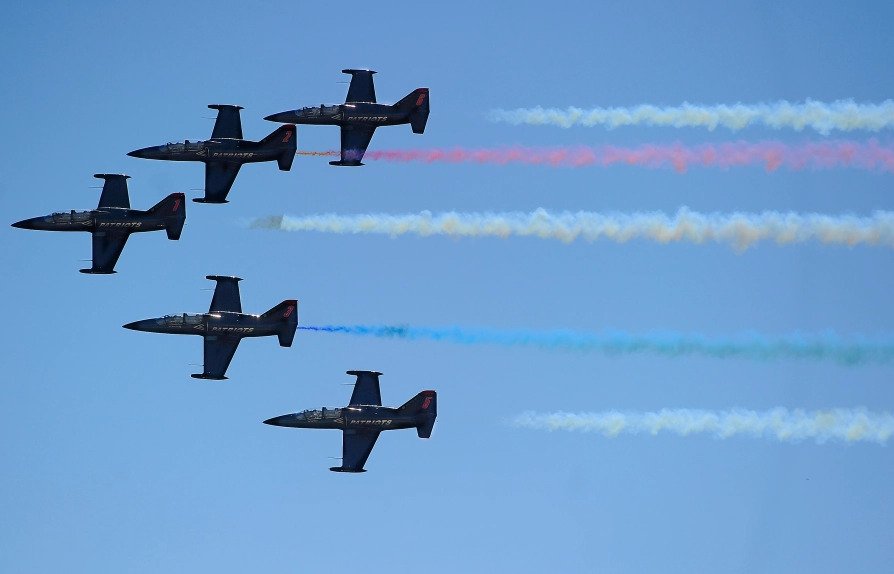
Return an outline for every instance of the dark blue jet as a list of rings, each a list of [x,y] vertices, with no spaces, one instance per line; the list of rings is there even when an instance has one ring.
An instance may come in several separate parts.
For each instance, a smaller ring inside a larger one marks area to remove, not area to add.
[[[94,177],[103,179],[104,183],[98,206],[95,210],[60,212],[16,222],[11,225],[18,228],[51,231],[79,231],[92,233],[92,268],[80,269],[81,273],[98,274],[111,274],[130,234],[165,229],[170,240],[179,239],[186,218],[184,193],[173,193],[147,211],[130,209],[127,180],[130,176],[119,174],[95,174]]]
[[[286,300],[261,315],[243,314],[242,310],[238,282],[242,279],[235,277],[210,275],[206,278],[217,282],[209,312],[204,314],[178,314],[128,323],[123,328],[160,333],[204,336],[204,368],[202,374],[191,374],[193,378],[220,380],[227,379],[225,373],[242,338],[277,335],[281,347],[290,347],[298,324],[298,301]]]
[[[341,159],[329,164],[340,166],[358,166],[365,165],[361,161],[376,128],[380,126],[410,124],[413,132],[419,134],[423,134],[429,114],[429,88],[418,88],[398,102],[392,105],[377,103],[372,75],[377,72],[370,70],[346,69],[341,71],[352,76],[345,103],[341,105],[321,105],[317,107],[309,107],[268,115],[266,120],[286,123],[320,125],[337,125],[341,127]]]
[[[241,106],[229,105],[208,105],[213,109],[218,109],[218,114],[210,140],[202,141],[173,143],[139,149],[128,153],[131,157],[173,161],[199,161],[205,163],[205,195],[201,198],[193,198],[197,203],[227,203],[226,198],[242,165],[246,163],[277,161],[280,170],[289,171],[296,153],[296,127],[292,125],[282,126],[258,142],[243,139],[240,115]]]
[[[287,427],[343,430],[343,449],[342,466],[330,467],[331,471],[356,473],[365,472],[364,466],[380,433],[385,430],[415,428],[420,438],[430,438],[437,413],[437,396],[434,390],[422,391],[399,408],[382,407],[379,382],[379,371],[347,371],[347,374],[357,376],[349,406],[318,410],[307,410],[297,413],[284,415],[265,420],[264,424]]]

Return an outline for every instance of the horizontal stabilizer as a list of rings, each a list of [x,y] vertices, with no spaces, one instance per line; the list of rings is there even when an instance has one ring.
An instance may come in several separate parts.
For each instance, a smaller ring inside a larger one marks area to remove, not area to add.
[[[118,271],[110,270],[102,270],[89,268],[85,268],[78,271],[85,274],[96,274],[100,275],[105,274],[114,274]]]
[[[425,109],[417,109],[410,113],[410,122],[413,133],[418,134],[423,134],[426,126],[429,113],[428,107],[426,105]]]
[[[335,166],[361,166],[366,165],[360,161],[354,160],[339,160],[337,161],[330,161],[329,164]]]
[[[281,155],[277,158],[278,168],[282,171],[290,171],[293,162],[295,157],[295,151],[291,150],[287,150]]]

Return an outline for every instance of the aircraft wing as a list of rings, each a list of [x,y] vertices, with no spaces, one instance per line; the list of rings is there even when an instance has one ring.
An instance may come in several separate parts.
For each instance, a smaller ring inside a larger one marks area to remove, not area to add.
[[[369,456],[381,431],[377,430],[360,430],[348,429],[343,432],[343,455],[341,467],[334,467],[329,470],[343,472],[364,472],[363,467]]]
[[[381,373],[373,371],[347,371],[347,374],[356,375],[357,378],[355,383],[353,392],[350,400],[349,405],[371,405],[382,406],[379,381],[379,376]]]
[[[212,379],[226,379],[225,373],[235,353],[241,338],[237,337],[209,335],[204,337],[204,369],[202,374],[196,374],[190,375],[195,378]]]
[[[228,105],[215,105],[207,106],[212,109],[217,109],[218,113],[213,130],[211,138],[222,138],[243,139],[243,135],[241,123],[240,110],[244,108],[240,106]]]
[[[226,198],[238,174],[241,164],[226,162],[206,162],[205,187],[205,194],[204,198],[198,198],[193,200],[203,203],[227,203]]]
[[[373,79],[372,75],[377,72],[370,70],[345,69],[341,72],[348,74],[352,74],[352,77],[346,99],[346,103],[359,102],[376,103],[376,98]]]
[[[241,301],[238,283],[241,279],[237,277],[230,277],[224,276],[210,275],[205,278],[217,281],[211,304],[209,309],[209,313],[224,312],[229,312],[242,313]]]
[[[127,180],[129,176],[117,174],[96,174],[93,176],[104,180],[104,184],[98,206],[98,208],[130,208]]]
[[[113,273],[115,264],[118,260],[128,238],[129,233],[125,231],[98,231],[92,233],[92,269],[88,271],[95,273]]]
[[[375,131],[375,127],[371,126],[345,125],[341,127],[341,162],[329,162],[338,165],[351,165],[356,166],[363,165],[361,161]]]

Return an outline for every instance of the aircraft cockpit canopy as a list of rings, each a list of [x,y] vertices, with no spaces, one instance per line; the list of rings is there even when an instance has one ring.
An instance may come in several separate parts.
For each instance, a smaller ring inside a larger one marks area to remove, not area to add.
[[[341,418],[343,409],[338,408],[334,409],[328,409],[324,407],[322,410],[306,410],[296,414],[296,418],[299,420],[310,421],[317,421]]]
[[[172,326],[183,326],[198,325],[202,323],[203,315],[199,314],[192,314],[182,313],[184,314],[171,315],[167,315],[157,321],[161,324]]]
[[[297,115],[301,117],[310,118],[332,116],[339,112],[339,106],[335,105],[327,106],[322,104],[318,106],[301,108],[298,112]]]
[[[69,212],[57,212],[52,214],[49,219],[50,219],[55,223],[83,223],[89,221],[91,218],[91,211],[84,211],[78,212],[73,210]]]
[[[169,142],[159,147],[159,151],[166,153],[200,152],[205,148],[205,141],[194,141],[186,140],[182,143],[178,142]]]

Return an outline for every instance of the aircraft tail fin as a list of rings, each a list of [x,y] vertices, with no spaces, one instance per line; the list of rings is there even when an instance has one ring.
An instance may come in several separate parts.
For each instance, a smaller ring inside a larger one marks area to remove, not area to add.
[[[262,314],[263,318],[282,321],[278,334],[279,344],[283,347],[291,347],[298,324],[298,300],[286,300]]]
[[[399,408],[398,411],[404,414],[416,414],[418,422],[416,427],[419,438],[428,438],[430,437],[437,414],[437,395],[436,391],[430,390],[426,390],[419,393]]]
[[[172,240],[176,240],[180,238],[186,215],[185,193],[173,193],[162,200],[150,209],[150,213],[158,215],[165,218],[165,228],[168,238]]]
[[[297,149],[297,139],[296,126],[293,124],[286,124],[278,128],[271,133],[260,142],[262,147],[269,148],[282,149],[282,153],[277,159],[279,169],[283,171],[290,171]]]
[[[430,109],[429,106],[429,88],[418,88],[392,106],[403,112],[408,113],[411,126],[413,132],[419,134],[424,133]]]

